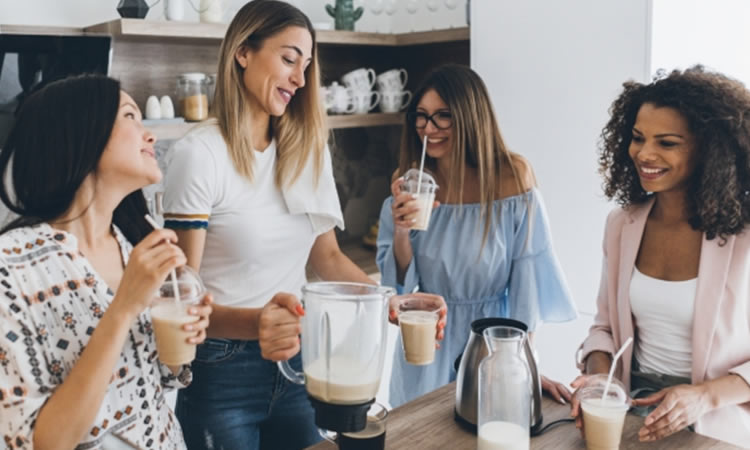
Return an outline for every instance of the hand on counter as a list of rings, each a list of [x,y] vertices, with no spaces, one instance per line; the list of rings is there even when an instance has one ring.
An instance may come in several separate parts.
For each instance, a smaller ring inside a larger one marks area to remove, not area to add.
[[[685,384],[664,389],[647,397],[633,400],[633,404],[637,406],[648,406],[658,404],[660,405],[646,417],[644,425],[639,431],[639,440],[644,441],[655,441],[666,437],[677,432],[694,423],[703,415],[712,409],[710,394],[706,385],[689,385]]]
[[[545,392],[558,402],[564,405],[566,402],[570,403],[572,399],[572,395],[570,391],[563,384],[556,381],[550,379],[542,375],[541,378],[542,389],[544,393]]]
[[[263,358],[273,361],[284,361],[290,359],[300,351],[300,342],[301,324],[300,317],[304,315],[304,310],[296,296],[286,293],[278,293],[265,305],[261,311],[258,321],[259,344]]]

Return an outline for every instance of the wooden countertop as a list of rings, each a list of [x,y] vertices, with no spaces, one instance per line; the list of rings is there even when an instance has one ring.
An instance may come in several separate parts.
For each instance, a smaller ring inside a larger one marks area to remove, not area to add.
[[[475,450],[477,443],[476,436],[458,425],[454,420],[454,396],[455,382],[391,411],[388,418],[386,436],[386,449],[426,450],[431,449]],[[623,433],[620,449],[626,450],[635,449],[682,449],[701,450],[738,449],[735,446],[687,431],[682,431],[660,441],[648,443],[640,443],[637,437],[638,431],[642,425],[643,418],[628,414]],[[543,435],[531,438],[531,449],[585,449],[585,444],[578,431],[572,423],[563,423],[548,430]],[[543,406],[544,424],[549,423],[560,418],[569,417],[569,406],[558,404],[545,396]],[[336,450],[336,446],[325,441],[309,448],[316,450]]]

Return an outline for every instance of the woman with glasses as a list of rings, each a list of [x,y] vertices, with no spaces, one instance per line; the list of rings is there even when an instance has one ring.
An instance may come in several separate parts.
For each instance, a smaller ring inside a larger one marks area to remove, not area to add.
[[[391,186],[392,196],[385,200],[380,217],[377,258],[383,284],[397,287],[400,293],[417,290],[439,294],[445,298],[449,310],[444,339],[432,365],[418,366],[406,364],[400,342],[397,346],[390,388],[390,401],[395,407],[455,380],[454,360],[462,353],[473,320],[486,317],[507,317],[524,322],[532,333],[542,321],[558,322],[571,320],[577,316],[563,274],[553,250],[545,209],[529,163],[519,155],[511,152],[504,145],[484,83],[475,72],[466,66],[448,65],[437,69],[427,76],[408,107],[401,147],[398,176],[419,165],[423,139],[427,138],[425,170],[432,174],[439,188],[427,231],[410,230],[419,208],[412,195],[401,191],[403,177],[396,178]],[[543,387],[560,401],[570,398],[566,388],[543,377]]]

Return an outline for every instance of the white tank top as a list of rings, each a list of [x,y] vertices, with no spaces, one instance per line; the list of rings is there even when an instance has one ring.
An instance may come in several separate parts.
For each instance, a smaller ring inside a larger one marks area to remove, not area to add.
[[[642,372],[663,374],[691,378],[692,368],[692,336],[694,308],[697,282],[697,278],[684,281],[665,281],[647,276],[634,267],[630,288],[630,296],[631,310],[634,317],[636,334],[634,356]]]

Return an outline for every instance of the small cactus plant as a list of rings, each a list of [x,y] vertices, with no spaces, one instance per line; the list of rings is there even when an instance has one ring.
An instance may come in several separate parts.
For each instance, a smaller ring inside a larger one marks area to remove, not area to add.
[[[353,4],[353,0],[336,0],[335,3],[336,6],[326,5],[326,10],[330,16],[335,19],[335,30],[346,30],[353,31],[355,22],[360,19],[363,13],[363,8],[361,7],[354,9]]]

